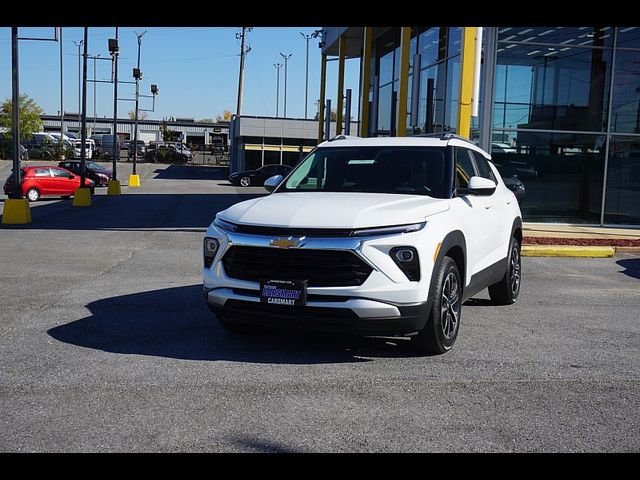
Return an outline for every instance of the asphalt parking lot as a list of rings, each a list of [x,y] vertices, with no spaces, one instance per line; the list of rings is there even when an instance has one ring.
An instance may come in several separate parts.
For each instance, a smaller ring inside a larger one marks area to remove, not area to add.
[[[491,307],[485,291],[464,305],[459,340],[449,354],[432,357],[417,356],[404,339],[358,338],[272,332],[241,337],[222,330],[201,300],[201,239],[216,210],[266,192],[260,187],[242,189],[228,185],[222,168],[139,164],[142,188],[124,188],[120,197],[107,197],[104,189],[96,191],[91,208],[72,207],[71,200],[44,200],[31,207],[32,224],[0,227],[0,452],[636,452],[640,451],[640,257],[626,253],[605,259],[523,258],[523,285],[519,303],[509,307]],[[125,185],[131,164],[120,164],[119,171]],[[9,162],[0,162],[0,181],[9,173]]]

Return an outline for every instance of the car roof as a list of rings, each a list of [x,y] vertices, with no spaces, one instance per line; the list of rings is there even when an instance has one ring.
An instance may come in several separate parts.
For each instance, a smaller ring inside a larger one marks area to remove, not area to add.
[[[386,146],[414,146],[435,147],[458,146],[468,148],[477,152],[490,159],[490,155],[472,142],[462,137],[455,136],[451,134],[445,134],[437,136],[426,136],[390,137],[368,137],[364,138],[360,137],[341,135],[335,137],[329,141],[325,141],[319,144],[317,148],[336,147],[366,147],[373,146],[377,147]]]

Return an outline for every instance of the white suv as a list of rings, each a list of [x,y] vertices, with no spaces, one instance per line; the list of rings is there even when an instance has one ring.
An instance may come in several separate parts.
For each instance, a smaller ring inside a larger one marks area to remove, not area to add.
[[[241,202],[217,214],[204,239],[203,292],[209,308],[217,314],[222,326],[231,331],[246,331],[260,325],[319,329],[380,336],[409,336],[422,351],[434,354],[444,353],[454,345],[460,326],[462,303],[486,287],[494,303],[504,305],[517,301],[521,282],[520,246],[522,239],[521,213],[515,195],[506,187],[488,153],[466,140],[447,133],[436,137],[357,138],[341,136],[319,145],[285,177],[275,176],[264,182],[271,195]]]

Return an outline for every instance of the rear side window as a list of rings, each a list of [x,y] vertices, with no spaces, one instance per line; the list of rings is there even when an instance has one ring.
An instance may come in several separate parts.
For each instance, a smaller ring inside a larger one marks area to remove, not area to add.
[[[54,177],[59,177],[70,178],[71,176],[72,175],[68,172],[64,170],[60,169],[51,169]]]
[[[471,158],[472,152],[463,148],[456,148],[456,174],[455,178],[456,186],[456,190],[464,190],[468,188],[468,183],[470,178],[475,175],[475,172],[472,159]]]
[[[48,168],[42,168],[40,169],[35,169],[34,174],[34,176],[39,177],[48,177],[50,176],[50,172]]]
[[[487,161],[484,156],[477,152],[473,152],[479,176],[496,182],[496,178],[495,178]]]

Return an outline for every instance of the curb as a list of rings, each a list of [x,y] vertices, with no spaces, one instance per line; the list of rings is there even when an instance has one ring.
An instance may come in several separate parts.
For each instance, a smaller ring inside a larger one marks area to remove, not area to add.
[[[613,247],[591,246],[548,245],[522,245],[521,250],[522,256],[531,257],[577,257],[600,258],[609,258],[614,256],[616,249]]]

